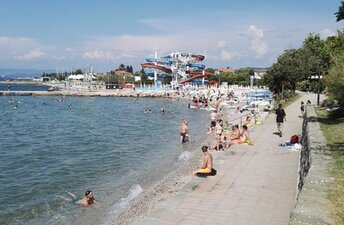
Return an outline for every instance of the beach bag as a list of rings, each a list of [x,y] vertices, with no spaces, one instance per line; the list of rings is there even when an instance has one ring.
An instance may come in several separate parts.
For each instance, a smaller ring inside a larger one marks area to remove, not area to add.
[[[292,137],[291,135],[290,142],[292,144],[294,144],[299,142],[299,138],[298,135],[293,135]]]

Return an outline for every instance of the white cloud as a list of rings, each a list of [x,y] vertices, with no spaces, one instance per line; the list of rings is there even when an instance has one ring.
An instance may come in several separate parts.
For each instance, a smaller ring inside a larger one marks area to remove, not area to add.
[[[6,37],[2,36],[4,37],[0,37],[0,58],[4,59],[13,60],[13,59],[23,61],[28,61],[38,59],[53,59],[62,60],[65,56],[55,56],[58,55],[58,48],[55,46],[41,44],[37,40],[29,38],[23,37]]]
[[[251,37],[252,35],[254,39],[255,38],[260,39],[264,37],[264,33],[263,30],[258,28],[254,25],[250,25],[248,31],[248,32]]]
[[[264,42],[260,40],[255,40],[251,41],[251,46],[250,48],[255,52],[255,56],[258,58],[260,58],[264,56],[268,51],[269,49],[268,45]]]
[[[72,48],[68,48],[68,47],[64,49],[64,51],[69,53],[73,53],[76,51]]]
[[[328,28],[324,28],[326,29],[323,29],[320,33],[321,38],[326,39],[328,37],[337,35],[336,34],[336,33]]]
[[[40,46],[35,40],[29,38],[21,37],[0,37],[0,48],[5,48],[9,50],[15,51],[19,51],[23,49],[36,48]]]
[[[100,50],[95,50],[93,51],[88,51],[83,54],[83,58],[88,59],[93,59],[102,60],[111,61],[115,58],[113,53]]]
[[[217,47],[221,49],[225,47],[226,45],[226,41],[218,41],[217,43]]]
[[[269,48],[266,42],[263,41],[264,33],[264,31],[263,30],[258,28],[254,25],[250,25],[248,29],[248,35],[252,38],[250,44],[250,49],[255,53],[255,57],[258,58],[260,58],[264,56],[268,52]]]
[[[40,58],[46,54],[39,48],[31,50],[29,53],[19,56],[15,56],[14,58],[21,60],[27,60],[27,61]]]
[[[221,59],[224,61],[231,61],[229,60],[233,59],[234,55],[231,53],[227,51],[223,50],[221,52]]]

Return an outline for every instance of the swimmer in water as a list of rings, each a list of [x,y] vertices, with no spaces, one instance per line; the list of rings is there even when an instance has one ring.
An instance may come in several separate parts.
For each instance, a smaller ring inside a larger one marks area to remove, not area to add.
[[[85,192],[85,197],[81,199],[78,203],[85,207],[91,205],[93,203],[95,203],[95,201],[92,191],[89,190]]]

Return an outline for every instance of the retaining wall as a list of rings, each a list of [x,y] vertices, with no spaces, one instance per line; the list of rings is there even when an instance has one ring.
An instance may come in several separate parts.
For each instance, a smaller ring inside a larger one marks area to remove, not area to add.
[[[303,124],[303,129],[302,133],[303,137],[303,148],[300,155],[300,161],[299,182],[298,187],[299,191],[296,204],[291,216],[289,225],[298,225],[302,224],[305,225],[331,224],[329,208],[329,201],[326,196],[329,185],[333,179],[328,173],[329,165],[331,162],[331,157],[329,149],[326,145],[326,141],[323,136],[313,107],[308,107]]]

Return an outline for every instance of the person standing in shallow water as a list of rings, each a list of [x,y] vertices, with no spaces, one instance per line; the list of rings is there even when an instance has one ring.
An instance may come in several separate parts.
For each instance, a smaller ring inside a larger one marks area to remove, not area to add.
[[[283,108],[282,109],[282,104],[279,104],[279,107],[276,109],[275,114],[276,112],[276,117],[277,129],[280,136],[281,138],[282,136],[283,128],[283,124],[286,120],[286,114]]]
[[[190,143],[191,141],[192,143],[191,135],[189,133],[188,125],[188,121],[184,119],[181,124],[179,128],[180,134],[180,142],[181,144],[185,142],[185,137],[188,137]]]

